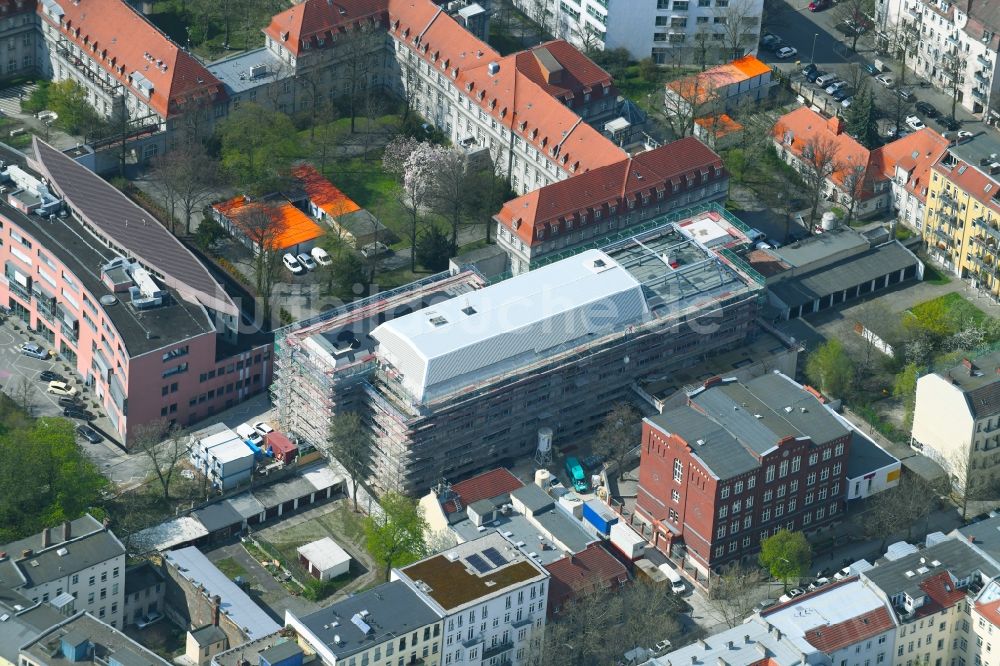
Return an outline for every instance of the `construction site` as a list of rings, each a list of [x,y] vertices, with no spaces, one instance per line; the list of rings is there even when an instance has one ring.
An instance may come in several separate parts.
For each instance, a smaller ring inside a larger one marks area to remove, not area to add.
[[[276,331],[273,398],[282,428],[308,443],[323,445],[332,415],[344,409],[358,412],[375,437],[367,483],[378,493],[393,489],[417,496],[442,478],[456,480],[482,469],[507,464],[534,453],[540,428],[551,429],[555,447],[571,447],[591,435],[615,401],[642,402],[633,391],[639,378],[690,368],[714,353],[744,344],[757,334],[756,318],[762,302],[763,280],[731,250],[747,242],[744,235],[717,216],[705,214],[699,219],[669,222],[490,285],[474,270],[439,274]]]

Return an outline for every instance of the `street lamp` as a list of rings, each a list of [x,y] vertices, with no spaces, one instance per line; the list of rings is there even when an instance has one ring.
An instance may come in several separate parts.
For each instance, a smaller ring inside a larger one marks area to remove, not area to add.
[[[814,38],[812,44],[812,49],[810,62],[815,65],[815,51],[816,41],[818,37],[818,32],[814,34]]]

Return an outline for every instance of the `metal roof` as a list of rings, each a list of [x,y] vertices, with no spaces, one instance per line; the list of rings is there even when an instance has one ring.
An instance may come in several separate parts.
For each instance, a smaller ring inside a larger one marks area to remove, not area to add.
[[[32,663],[48,666],[60,666],[74,664],[107,664],[116,661],[125,666],[168,666],[169,663],[110,625],[103,622],[86,612],[81,612],[67,619],[36,637],[30,642],[22,646],[21,651],[27,655]],[[55,640],[61,640],[66,638],[73,642],[86,640],[94,644],[95,649],[90,651],[86,658],[75,662],[59,651],[52,651],[48,646]]]
[[[511,358],[541,355],[551,348],[587,336],[600,335],[642,320],[649,312],[641,285],[632,274],[604,252],[589,250],[578,255],[380,325],[371,334],[379,343],[379,353],[400,373],[403,386],[420,402],[448,383],[487,370]]]
[[[221,609],[243,632],[250,639],[262,637],[278,630],[280,626],[244,592],[212,563],[196,547],[190,546],[164,553],[164,558],[167,563],[177,569],[178,574],[195,584],[202,584],[207,597],[221,596]]]
[[[152,215],[140,207],[109,183],[73,159],[35,137],[33,143],[39,167],[70,205],[96,232],[104,235],[112,243],[150,268],[169,286],[176,289],[186,297],[216,311],[235,316],[239,314],[238,308],[202,263]]]
[[[230,527],[236,524],[242,524],[243,516],[237,511],[227,502],[217,502],[206,506],[193,512],[192,515],[200,521],[209,532],[213,532]]]
[[[880,447],[873,441],[855,428],[852,435],[846,468],[846,476],[848,480],[855,479],[883,468],[894,464],[898,465],[900,461]]]
[[[756,469],[760,465],[757,461],[735,437],[720,425],[703,414],[686,406],[646,419],[654,426],[667,433],[676,434],[691,445],[693,453],[704,462],[707,468],[720,479],[727,479]]]
[[[330,537],[325,537],[301,546],[296,550],[300,556],[305,558],[317,568],[323,571],[352,560],[350,555]]]
[[[129,551],[139,554],[167,550],[181,544],[189,543],[208,535],[208,531],[200,521],[190,516],[182,516],[148,528],[137,533],[131,538]]]
[[[950,539],[893,561],[880,562],[873,568],[860,574],[890,596],[905,593],[912,598],[920,598],[925,594],[919,586],[922,582],[947,570],[957,579],[963,579],[978,571],[991,578],[1000,574],[1000,570],[972,548],[965,541],[958,539]]]

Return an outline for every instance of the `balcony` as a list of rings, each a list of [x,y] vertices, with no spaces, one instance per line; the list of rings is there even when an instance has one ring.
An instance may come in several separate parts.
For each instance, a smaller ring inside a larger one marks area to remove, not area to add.
[[[980,100],[985,102],[987,99],[987,93],[974,88],[971,92],[973,97]]]
[[[981,218],[977,218],[974,223],[979,228],[995,240],[1000,241],[1000,228],[997,227],[995,222],[993,225],[987,223]]]
[[[972,254],[967,256],[967,260],[983,272],[988,274],[992,274],[996,271],[996,267],[992,260],[987,260],[980,256]]]
[[[916,4],[906,7],[905,12],[907,15],[915,19],[920,20],[922,14],[920,6]]]
[[[940,229],[934,229],[933,234],[939,241],[944,243],[950,247],[954,245],[954,240],[951,235]]]
[[[989,74],[984,70],[977,70],[974,74],[975,79],[979,82],[983,84],[989,85],[990,79]]]
[[[980,248],[989,250],[991,254],[997,254],[996,247],[997,249],[998,240],[992,237],[988,237],[980,235],[972,235],[969,240],[972,245],[980,247]]]
[[[79,71],[90,81],[95,84],[105,93],[113,98],[121,94],[120,85],[110,83],[102,77],[103,72],[99,73],[92,69],[80,58],[72,53],[65,41],[60,41],[56,47],[56,53],[68,64]]]
[[[513,642],[509,640],[508,641],[497,645],[486,648],[484,648],[483,655],[483,661],[487,660],[493,657],[509,651],[513,648]]]
[[[944,205],[951,208],[955,208],[957,204],[956,200],[952,196],[946,192],[941,192],[938,197],[940,202]],[[939,214],[942,218],[946,216]]]
[[[993,63],[981,55],[977,55],[976,59],[979,63],[982,66],[988,70],[992,71],[993,67]]]

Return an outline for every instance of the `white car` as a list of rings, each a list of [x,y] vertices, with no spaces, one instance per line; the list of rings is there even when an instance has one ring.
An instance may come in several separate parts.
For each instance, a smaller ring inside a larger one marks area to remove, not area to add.
[[[971,138],[975,135],[973,132],[966,130],[961,130],[957,132],[957,138],[961,140]]]
[[[850,566],[846,566],[834,574],[834,580],[839,581],[845,579],[851,575],[851,570]]]
[[[905,122],[908,126],[914,130],[920,130],[926,127],[922,120],[916,115],[912,115],[907,117]]]
[[[318,265],[324,266],[328,266],[332,264],[332,260],[329,254],[321,247],[313,247],[310,252],[313,259]]]
[[[366,258],[370,258],[390,252],[388,246],[381,242],[377,242],[368,244],[362,247],[361,252],[362,256]]]
[[[881,74],[877,76],[874,79],[886,87],[889,88],[893,87],[894,83],[895,83],[894,78],[891,74]]]
[[[285,253],[282,257],[282,262],[287,269],[295,275],[305,274],[306,270],[294,255],[290,253]]]
[[[61,381],[52,381],[48,383],[47,391],[48,393],[60,396],[75,396],[77,392],[76,388],[69,385],[65,382]]]
[[[275,430],[264,421],[257,421],[252,424],[253,429],[257,432],[262,436],[263,436],[274,431]]]
[[[247,441],[259,447],[263,440],[262,435],[251,425],[245,423],[236,427],[236,432],[238,436]]]
[[[831,94],[831,95],[841,89],[848,85],[846,81],[837,81],[829,86],[825,89],[826,93]]]
[[[844,109],[849,108],[853,102],[853,97],[848,97],[841,101],[841,104]]]
[[[780,48],[776,53],[776,56],[780,59],[788,59],[797,55],[797,50],[793,47],[786,47],[788,46]]]
[[[656,654],[661,654],[665,652],[671,648],[672,644],[669,639],[665,639],[655,644],[654,650]]]
[[[311,255],[307,253],[301,253],[297,255],[298,262],[308,270],[314,270],[317,266]]]

